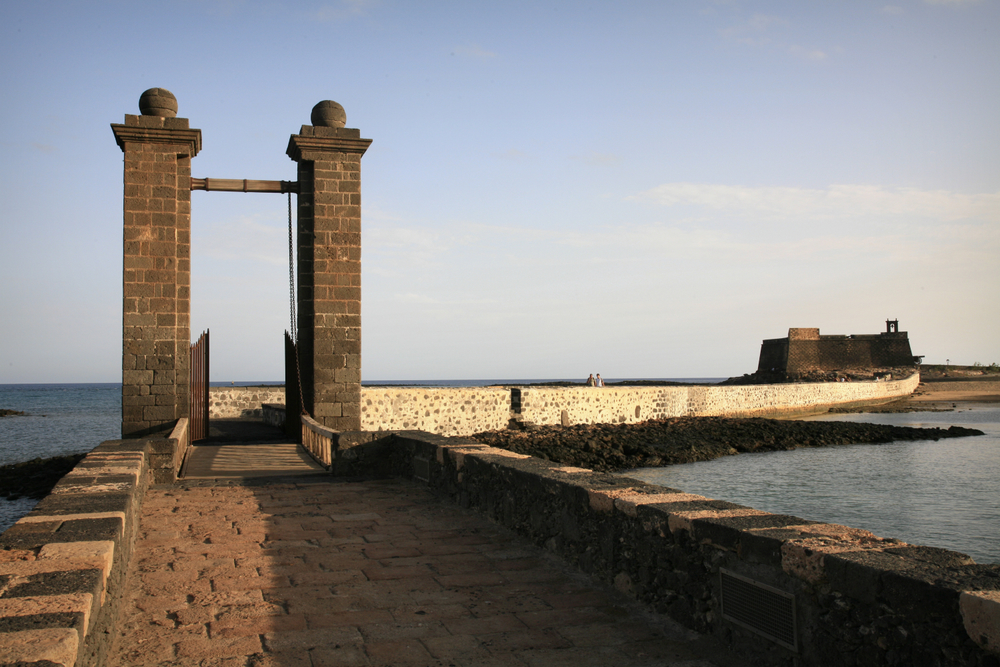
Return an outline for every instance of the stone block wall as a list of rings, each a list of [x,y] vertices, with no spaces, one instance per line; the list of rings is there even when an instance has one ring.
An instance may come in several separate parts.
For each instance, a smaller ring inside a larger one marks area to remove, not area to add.
[[[787,365],[789,346],[789,338],[783,338],[781,339],[769,339],[762,342],[758,366],[758,371],[764,372],[768,371],[785,369]]]
[[[361,391],[360,428],[332,430],[374,431],[419,430],[447,436],[458,436],[506,428],[511,419],[541,425],[592,423],[638,423],[646,420],[682,416],[790,416],[822,412],[833,406],[886,402],[912,394],[920,383],[918,374],[900,380],[842,383],[796,383],[769,385],[636,387],[520,387],[520,409],[512,408],[511,389],[499,387],[441,388],[400,387],[364,387]],[[283,403],[283,388],[224,387],[212,389],[213,417],[257,415],[262,403]]]
[[[0,665],[53,665],[99,667],[114,663],[116,656],[109,655],[111,640],[117,630],[120,604],[125,592],[126,576],[136,538],[144,496],[149,485],[176,480],[187,446],[186,420],[182,419],[167,437],[106,441],[93,450],[28,514],[0,535]]]
[[[869,335],[820,335],[818,328],[791,328],[787,338],[763,340],[757,370],[761,372],[776,370],[795,375],[811,372],[861,368],[910,367],[914,361],[907,333],[895,331]]]
[[[500,388],[379,388],[366,387],[362,389],[361,418],[361,430],[371,431],[406,430],[419,430],[444,435],[462,435],[506,428],[511,418],[510,389]]]
[[[821,412],[835,405],[885,402],[911,394],[919,384],[919,374],[908,378],[886,382],[822,383],[795,383],[768,385],[572,388],[525,387],[521,390],[522,406],[520,417],[525,421],[540,425],[591,423],[636,423],[650,419],[684,416],[717,416],[740,417],[765,416],[789,416]]]
[[[180,418],[187,417],[189,411],[190,284],[190,160],[200,150],[201,131],[189,129],[187,119],[146,115],[126,115],[124,124],[111,126],[124,155],[124,257],[123,288],[122,437],[141,436],[169,428]]]
[[[218,419],[235,418],[263,418],[262,404],[267,403],[284,403],[285,397],[284,386],[229,387],[209,387],[209,417]]]
[[[361,159],[372,140],[360,138],[359,130],[342,127],[302,126],[300,133],[291,137],[287,153],[298,165],[298,337],[303,407],[325,426],[340,430],[360,429],[361,355]]]
[[[1000,565],[979,565],[963,554],[912,545],[864,531],[787,515],[778,515],[621,477],[539,460],[462,439],[410,432],[393,434],[381,441],[334,449],[338,456],[350,454],[352,461],[393,462],[393,472],[426,485],[553,551],[588,574],[615,587],[693,629],[717,636],[751,665],[804,664],[831,667],[854,665],[953,665],[993,667],[1000,657]],[[734,622],[723,616],[744,602],[723,591],[737,577],[754,600],[780,594],[794,599],[794,606],[779,619],[792,640],[780,644],[756,630],[773,631],[775,608],[751,601]],[[381,452],[368,458],[363,451],[368,446]]]

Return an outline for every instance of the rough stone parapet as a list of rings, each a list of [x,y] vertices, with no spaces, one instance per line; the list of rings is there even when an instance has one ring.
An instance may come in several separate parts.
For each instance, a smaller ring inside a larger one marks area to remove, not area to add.
[[[187,445],[186,420],[180,420],[168,437],[106,441],[94,449],[41,500],[32,511],[0,535],[0,664],[80,665],[95,666],[109,664],[110,632],[116,625],[124,581],[135,541],[143,499],[149,484],[174,481]]]
[[[389,445],[395,474],[422,481],[458,502],[556,552],[585,571],[692,628],[719,637],[753,664],[802,664],[832,666],[860,664],[899,665],[994,665],[1000,652],[1000,564],[982,565],[963,554],[878,537],[867,531],[766,512],[613,475],[547,462],[465,441],[412,432],[392,434]],[[725,618],[720,583],[723,576],[737,576],[791,596],[795,602],[796,641],[792,650]]]

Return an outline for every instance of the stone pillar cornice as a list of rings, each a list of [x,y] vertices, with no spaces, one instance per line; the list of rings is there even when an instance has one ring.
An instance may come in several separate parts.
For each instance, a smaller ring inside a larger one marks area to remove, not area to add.
[[[373,140],[361,138],[359,129],[322,127],[303,125],[298,135],[291,135],[286,154],[294,161],[310,160],[309,153],[342,153],[362,155],[366,152]]]
[[[126,115],[124,124],[110,124],[117,143],[124,153],[126,142],[178,146],[178,157],[195,157],[201,149],[202,139],[201,130],[188,128],[188,118],[166,118]]]

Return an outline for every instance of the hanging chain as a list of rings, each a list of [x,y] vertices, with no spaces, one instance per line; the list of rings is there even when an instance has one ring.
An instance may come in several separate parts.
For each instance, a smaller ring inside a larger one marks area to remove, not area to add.
[[[294,280],[294,263],[293,240],[293,228],[291,198],[291,191],[288,194],[288,241],[289,263],[290,312],[290,332],[293,342],[297,342],[296,319],[296,310]]]
[[[291,190],[288,194],[288,227],[289,249],[289,275],[290,297],[290,334],[293,343],[296,369],[296,377],[298,385],[300,409],[301,414],[312,416],[305,410],[304,394],[302,385],[297,324],[294,273],[294,252],[292,208],[291,201]]]

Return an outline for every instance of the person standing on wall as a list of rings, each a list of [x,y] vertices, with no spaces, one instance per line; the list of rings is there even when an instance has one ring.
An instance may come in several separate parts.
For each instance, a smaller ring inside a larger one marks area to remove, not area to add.
[[[586,381],[586,386],[591,387],[592,387],[596,386],[595,381],[594,375],[592,374],[591,373]]]
[[[595,386],[598,387],[604,387],[605,385],[603,380],[599,372],[596,376],[595,382]]]

